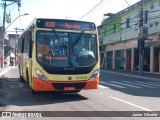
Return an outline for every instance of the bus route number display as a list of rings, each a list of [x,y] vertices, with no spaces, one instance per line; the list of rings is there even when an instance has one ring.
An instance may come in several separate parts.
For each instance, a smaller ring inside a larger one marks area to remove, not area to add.
[[[74,21],[66,20],[46,19],[38,19],[37,22],[37,27],[40,28],[44,28],[59,29],[74,30],[96,30],[95,25],[94,23],[84,22]]]
[[[60,24],[56,25],[60,27],[58,28],[62,27],[60,28],[71,29],[80,30],[80,26],[75,24],[63,23],[65,24]],[[45,27],[48,28],[54,28],[55,26],[55,22],[47,21],[45,23]]]
[[[45,27],[50,28],[54,28],[55,26],[55,22],[47,21],[45,23]]]

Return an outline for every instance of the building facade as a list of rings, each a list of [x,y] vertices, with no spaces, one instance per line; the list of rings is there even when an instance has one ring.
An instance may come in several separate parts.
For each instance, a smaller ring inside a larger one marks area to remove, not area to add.
[[[18,41],[16,41],[16,38],[20,37],[19,36],[19,34],[15,35],[17,34],[8,34],[9,41],[10,45],[14,50],[15,48],[15,42],[17,46]]]
[[[3,43],[2,32],[2,28],[0,25],[0,46],[1,44],[0,51],[0,67],[2,67],[3,62],[5,65],[9,64],[10,54],[11,49],[10,44],[8,37],[6,33],[4,35],[4,51],[2,48]],[[3,54],[3,50],[4,52],[4,59],[2,55]]]
[[[101,26],[101,30],[102,38],[100,46],[100,51],[103,47],[105,52],[101,52],[102,66],[103,68],[112,69],[121,69],[135,71],[133,70],[138,70],[139,61],[138,40],[140,32],[139,22],[140,18],[141,0],[133,5],[107,18],[102,21]],[[145,42],[143,54],[143,69],[144,71],[155,72],[160,72],[160,0],[143,0],[143,26],[148,29],[148,39],[145,40]]]

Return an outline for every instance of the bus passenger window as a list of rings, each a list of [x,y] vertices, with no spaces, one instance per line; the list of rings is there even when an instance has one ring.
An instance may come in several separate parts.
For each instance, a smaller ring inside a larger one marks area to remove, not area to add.
[[[24,53],[24,37],[22,40],[22,50],[21,48],[22,51],[20,52]]]

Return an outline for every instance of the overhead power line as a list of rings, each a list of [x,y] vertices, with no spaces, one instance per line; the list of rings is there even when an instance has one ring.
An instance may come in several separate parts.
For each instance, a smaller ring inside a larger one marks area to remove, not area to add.
[[[108,1],[106,1],[98,6],[96,10],[89,14],[84,17],[87,17],[102,9],[104,7],[114,1],[112,0]]]
[[[80,19],[84,18],[86,16],[99,6],[104,0],[102,0],[97,4],[90,10],[85,14],[78,19]]]
[[[130,8],[130,4],[126,1],[128,0],[124,0],[128,5]]]
[[[104,2],[103,2],[104,0],[101,0],[99,3],[95,5],[94,7],[78,19],[81,19],[87,16],[89,16],[89,14],[91,14],[91,12],[93,12],[92,14],[93,14],[103,8],[103,7],[112,2],[113,0],[110,1],[108,0]],[[128,3],[127,0],[124,0],[128,5],[130,7],[130,4]],[[94,10],[98,8],[98,10],[95,11]],[[108,2],[107,1],[108,1]],[[103,3],[102,2],[103,2]],[[106,3],[107,2],[107,3]],[[93,12],[94,11],[94,12]]]

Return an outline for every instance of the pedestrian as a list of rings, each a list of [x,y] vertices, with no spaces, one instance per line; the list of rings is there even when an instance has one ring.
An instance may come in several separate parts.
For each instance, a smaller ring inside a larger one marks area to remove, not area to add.
[[[10,63],[11,66],[13,66],[13,58]]]

